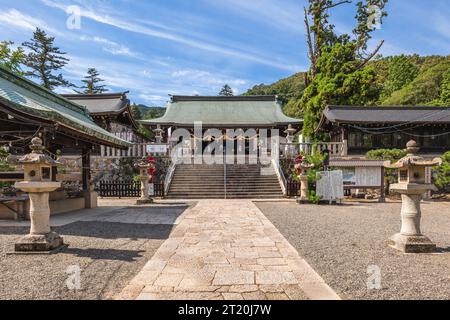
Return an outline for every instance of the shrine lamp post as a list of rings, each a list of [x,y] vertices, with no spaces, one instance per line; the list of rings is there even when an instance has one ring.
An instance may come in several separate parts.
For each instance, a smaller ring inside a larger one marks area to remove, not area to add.
[[[421,212],[420,203],[425,193],[431,190],[437,190],[433,184],[427,184],[425,181],[425,168],[442,164],[442,160],[438,158],[428,162],[416,154],[420,149],[413,139],[407,143],[407,155],[394,164],[389,161],[385,163],[385,168],[398,169],[399,182],[396,184],[391,185],[390,189],[394,192],[401,194],[402,200],[401,218],[402,220],[401,231],[390,239],[390,246],[405,253],[428,253],[436,251],[436,245],[427,237],[421,233],[420,225],[421,219]]]
[[[309,190],[308,173],[309,169],[313,168],[314,166],[313,164],[309,164],[304,157],[303,160],[299,163],[295,165],[296,170],[297,169],[301,169],[301,173],[299,177],[301,185],[300,188],[300,198],[297,199],[297,203],[301,203],[302,204],[308,202],[309,198]]]
[[[31,140],[31,147],[32,152],[18,159],[17,163],[23,165],[24,169],[24,181],[15,183],[16,188],[29,194],[30,202],[30,215],[31,223],[30,234],[22,238],[15,245],[15,252],[41,252],[53,250],[63,246],[63,238],[56,233],[51,231],[49,220],[50,220],[49,193],[61,187],[61,183],[53,181],[57,178],[52,176],[56,170],[52,170],[59,163],[44,153],[44,147],[41,139],[36,137]]]
[[[136,165],[136,167],[138,167],[140,171],[140,175],[139,175],[141,186],[141,196],[139,200],[137,200],[137,204],[140,205],[149,204],[153,203],[153,198],[152,200],[149,196],[149,181],[151,178],[149,171],[152,166],[146,159],[144,156]]]

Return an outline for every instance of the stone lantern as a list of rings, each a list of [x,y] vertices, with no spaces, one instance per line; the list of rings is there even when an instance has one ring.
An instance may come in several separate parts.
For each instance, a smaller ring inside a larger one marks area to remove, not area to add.
[[[153,203],[153,201],[149,196],[149,182],[151,178],[151,176],[149,172],[152,165],[143,157],[136,165],[136,167],[138,167],[140,171],[140,176],[139,174],[141,185],[141,196],[139,200],[137,200],[137,204],[140,205],[148,204]]]
[[[50,218],[49,197],[49,193],[61,187],[61,183],[55,181],[56,177],[52,176],[56,170],[52,170],[59,163],[44,153],[44,147],[41,139],[36,137],[31,140],[31,147],[32,152],[18,159],[17,163],[23,165],[24,169],[24,181],[15,183],[16,188],[29,194],[30,202],[30,211],[31,225],[30,234],[22,238],[19,242],[15,244],[15,251],[21,252],[50,251],[63,245],[63,238],[56,233],[51,231],[49,222]]]
[[[161,144],[163,139],[163,130],[161,129],[161,125],[158,124],[156,129],[153,130],[153,131],[155,134],[155,139],[157,144]]]
[[[425,168],[442,164],[441,159],[435,159],[431,161],[427,161],[415,154],[420,150],[417,144],[413,139],[407,143],[407,156],[392,165],[389,161],[385,163],[385,168],[398,169],[399,182],[396,184],[391,185],[391,191],[401,194],[402,202],[401,216],[402,222],[401,231],[390,239],[390,246],[405,253],[427,253],[436,251],[436,246],[429,238],[422,234],[420,229],[421,215],[420,203],[424,194],[431,190],[437,190],[433,184],[427,184],[425,181]]]
[[[297,200],[298,203],[304,203],[308,201],[309,189],[308,177],[308,173],[309,169],[313,168],[315,166],[313,164],[309,164],[306,160],[307,159],[303,159],[300,163],[296,164],[295,167],[297,169],[301,169],[301,173],[299,177],[301,185],[300,188],[300,196]]]
[[[295,132],[296,134],[297,130],[293,128],[291,124],[289,124],[287,130],[283,131],[286,135],[286,139],[287,143],[286,150],[285,149],[286,154],[291,155],[295,153],[296,152],[294,149],[293,143],[295,136]]]

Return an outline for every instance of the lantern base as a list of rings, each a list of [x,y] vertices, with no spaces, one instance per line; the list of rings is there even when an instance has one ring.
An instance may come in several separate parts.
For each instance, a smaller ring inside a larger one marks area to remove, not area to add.
[[[143,205],[150,204],[154,203],[153,199],[141,199],[137,200],[136,204],[139,205]]]
[[[40,252],[51,251],[60,247],[64,245],[63,238],[55,232],[51,232],[44,235],[28,235],[19,240],[19,242],[15,244],[15,252]]]
[[[389,241],[389,246],[404,253],[432,253],[436,252],[436,245],[427,237],[423,235],[419,235],[411,236],[405,235],[398,233],[392,237]]]

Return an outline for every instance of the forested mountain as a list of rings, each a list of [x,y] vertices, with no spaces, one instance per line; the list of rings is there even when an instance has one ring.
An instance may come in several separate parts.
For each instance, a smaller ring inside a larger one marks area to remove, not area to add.
[[[377,75],[371,85],[374,92],[373,98],[366,102],[360,104],[367,105],[450,105],[450,56],[434,56],[402,55],[382,58],[368,63],[364,68],[373,72]],[[302,114],[301,106],[299,102],[305,88],[305,73],[301,72],[269,85],[259,84],[248,90],[244,95],[279,95],[280,100],[283,104],[285,113],[291,116],[298,116]]]

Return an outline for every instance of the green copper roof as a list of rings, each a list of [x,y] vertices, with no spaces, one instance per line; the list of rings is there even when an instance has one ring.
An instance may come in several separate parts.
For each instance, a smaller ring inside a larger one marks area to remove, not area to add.
[[[18,76],[0,67],[0,103],[5,105],[19,112],[27,114],[39,118],[53,121],[62,126],[77,131],[95,138],[99,144],[105,143],[123,147],[129,146],[129,143],[119,138],[95,124],[86,108],[73,103],[58,95],[24,78]]]
[[[290,118],[283,113],[280,105],[275,96],[246,96],[224,97],[184,96],[173,96],[167,107],[167,111],[163,117],[156,119],[140,121],[145,125],[157,125],[192,126],[195,121],[201,121],[203,125],[223,127],[226,126],[234,127],[239,126],[267,126],[286,125],[290,124],[297,125],[301,124],[303,121],[299,119]]]

